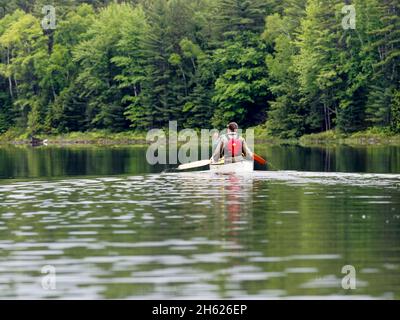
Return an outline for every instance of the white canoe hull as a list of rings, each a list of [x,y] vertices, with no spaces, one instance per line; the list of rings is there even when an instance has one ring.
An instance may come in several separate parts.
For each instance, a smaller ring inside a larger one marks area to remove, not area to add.
[[[254,170],[254,165],[253,161],[241,161],[239,162],[227,164],[214,164],[216,165],[211,164],[210,167],[210,171],[216,173],[226,174],[235,173],[246,173],[253,172]]]

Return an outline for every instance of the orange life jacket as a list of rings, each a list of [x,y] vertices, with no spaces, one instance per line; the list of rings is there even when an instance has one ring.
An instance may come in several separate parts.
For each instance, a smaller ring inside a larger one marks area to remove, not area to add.
[[[228,154],[227,156],[233,157],[237,157],[242,155],[242,141],[238,138],[232,138],[228,140],[228,143],[227,148]]]

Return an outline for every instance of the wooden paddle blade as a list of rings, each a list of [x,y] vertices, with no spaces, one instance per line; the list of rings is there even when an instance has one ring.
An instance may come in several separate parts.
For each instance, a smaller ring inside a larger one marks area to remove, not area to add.
[[[201,161],[193,162],[191,163],[183,164],[178,167],[178,170],[185,170],[197,168],[209,165],[211,162],[211,160],[203,160]]]
[[[254,157],[253,155],[255,161],[261,165],[265,165],[267,162],[266,160],[256,154],[254,154]]]

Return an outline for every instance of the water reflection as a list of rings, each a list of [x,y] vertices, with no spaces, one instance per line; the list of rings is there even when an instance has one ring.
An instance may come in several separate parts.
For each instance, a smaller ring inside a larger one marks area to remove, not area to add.
[[[18,147],[8,147],[0,146],[0,179],[25,178],[47,178],[75,176],[85,176],[136,175],[152,173],[158,173],[175,168],[177,166],[150,166],[145,159],[147,147],[47,147],[32,148]],[[318,147],[308,148],[296,146],[270,146],[261,144],[256,146],[256,150],[260,155],[269,160],[268,170],[291,170],[321,172],[355,172],[378,173],[400,173],[400,147],[389,146],[357,147],[342,146],[322,148]],[[266,169],[256,165],[257,169],[262,170]]]
[[[290,172],[276,173],[259,172],[250,176],[230,175],[222,176],[205,173],[162,174],[40,181],[6,181],[0,184],[0,297],[41,298],[46,297],[81,298],[244,298],[298,297],[399,298],[400,290],[400,201],[397,185],[400,181],[399,175],[385,175],[302,173]],[[352,292],[341,289],[341,267],[352,263],[357,269],[358,289]],[[54,265],[57,271],[57,290],[51,292],[41,289],[41,268],[45,265]]]
[[[248,200],[246,196],[251,194],[251,191],[247,184],[244,186],[236,175],[228,175],[227,182],[224,189],[226,193],[225,202],[226,210],[228,214],[229,230],[229,236],[232,237],[236,236],[237,234],[236,230],[238,222],[240,222],[241,215],[246,215],[245,205]],[[246,185],[247,191],[244,190]]]
[[[396,146],[346,146],[344,145],[325,147],[278,146],[257,145],[256,150],[260,155],[267,158],[271,164],[269,170],[291,170],[302,171],[325,172],[355,172],[378,173],[400,173],[400,147]]]

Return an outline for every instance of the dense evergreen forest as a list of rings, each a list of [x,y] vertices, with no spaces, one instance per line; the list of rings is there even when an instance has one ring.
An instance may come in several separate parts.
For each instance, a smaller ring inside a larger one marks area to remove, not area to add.
[[[177,120],[181,127],[220,128],[233,119],[243,127],[262,126],[272,136],[288,138],[335,129],[344,132],[353,132],[372,127],[380,127],[392,132],[400,133],[400,0],[139,0],[133,1],[91,0],[0,0],[1,13],[0,28],[0,133],[16,127],[30,133],[61,133],[99,129],[109,129],[113,131],[140,130],[167,126],[169,120]],[[41,25],[44,15],[41,8],[49,3],[56,7],[56,29],[44,30]],[[342,9],[347,3],[356,7],[356,28],[343,28],[342,21],[345,16]]]

